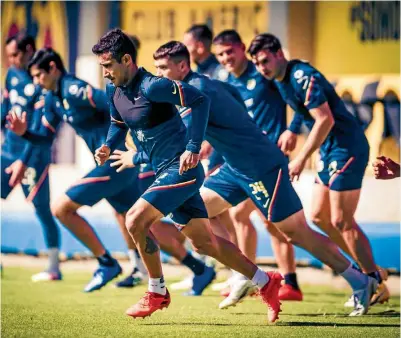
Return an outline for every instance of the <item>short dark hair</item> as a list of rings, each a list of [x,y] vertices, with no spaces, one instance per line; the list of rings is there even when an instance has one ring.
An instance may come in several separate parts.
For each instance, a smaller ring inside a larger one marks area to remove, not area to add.
[[[34,53],[36,50],[35,39],[30,35],[28,35],[23,32],[20,32],[16,34],[7,38],[5,44],[7,45],[13,41],[16,41],[18,50],[25,52],[27,51],[27,46],[31,46]]]
[[[134,45],[136,49],[137,52],[140,49],[141,45],[140,39],[135,35],[129,35],[129,37]]]
[[[243,43],[241,38],[238,32],[235,30],[229,29],[231,30],[225,30],[220,33],[213,39],[213,43],[214,45],[223,44],[241,44]]]
[[[120,28],[116,28],[109,31],[99,39],[98,43],[92,47],[92,52],[97,55],[110,52],[112,56],[115,60],[120,63],[123,56],[126,54],[130,55],[133,61],[135,62],[137,57],[137,50],[135,46],[130,37],[123,32]]]
[[[269,33],[264,33],[256,36],[252,41],[247,51],[251,56],[253,56],[257,54],[260,50],[267,50],[272,53],[275,53],[282,48],[281,44],[278,38],[275,36]]]
[[[186,31],[186,33],[191,34],[194,38],[196,40],[201,42],[206,46],[204,47],[210,48],[211,44],[212,44],[213,34],[212,30],[205,24],[196,24],[192,26]]]
[[[156,60],[167,57],[179,62],[179,61],[186,60],[190,65],[190,56],[189,52],[187,48],[183,43],[176,41],[171,41],[164,44],[161,46],[154,52],[153,56],[154,60]]]
[[[46,71],[47,73],[50,69],[50,63],[53,62],[55,63],[57,69],[64,73],[66,72],[63,62],[59,54],[51,48],[42,48],[37,51],[34,55],[30,61],[28,65],[28,69],[30,72],[30,69],[34,66],[35,66]]]

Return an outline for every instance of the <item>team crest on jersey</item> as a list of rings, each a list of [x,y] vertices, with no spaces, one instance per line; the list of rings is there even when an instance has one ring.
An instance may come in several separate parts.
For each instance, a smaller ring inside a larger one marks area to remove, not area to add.
[[[11,104],[15,104],[17,102],[18,98],[18,93],[15,89],[11,89],[13,90],[10,90],[9,95],[9,99]]]
[[[79,89],[77,85],[71,85],[68,90],[71,95],[76,95],[78,93],[78,89]]]
[[[145,137],[145,136],[142,130],[138,130],[136,133],[136,135],[139,141],[142,142],[144,141]]]
[[[297,70],[294,74],[294,78],[296,79],[300,79],[304,74],[303,70]]]
[[[24,88],[24,94],[27,96],[32,96],[34,94],[35,90],[35,86],[32,84],[27,84]]]
[[[227,79],[229,75],[229,74],[225,69],[221,69],[219,70],[217,75],[219,80],[223,81],[227,80]]]
[[[256,80],[254,79],[249,79],[247,83],[247,89],[249,90],[253,90],[256,86]]]
[[[12,86],[17,86],[19,82],[18,78],[16,77],[12,77],[10,82]]]
[[[63,105],[65,110],[69,110],[70,107],[68,102],[65,98],[63,101]]]

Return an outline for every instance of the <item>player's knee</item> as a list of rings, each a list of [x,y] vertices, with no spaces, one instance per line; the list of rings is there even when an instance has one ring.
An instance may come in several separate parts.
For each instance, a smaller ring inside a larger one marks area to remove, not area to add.
[[[55,217],[61,221],[62,222],[68,218],[69,213],[68,209],[66,205],[62,203],[60,203],[56,201],[57,202],[52,203],[51,207],[51,211],[54,217]]]
[[[331,220],[332,226],[338,230],[338,231],[342,232],[346,230],[346,223],[343,217],[339,216],[337,217],[333,217]]]
[[[216,245],[212,239],[211,237],[207,237],[201,236],[195,240],[192,240],[192,243],[196,252],[200,254],[207,255],[212,257],[216,257],[217,251]]]
[[[323,224],[323,216],[322,212],[318,211],[312,211],[310,218],[313,223],[317,225],[319,225]]]
[[[150,228],[153,222],[142,215],[144,214],[139,211],[135,210],[131,212],[127,213],[126,218],[125,224],[128,231],[134,238],[136,238],[142,233],[147,233],[147,232]]]

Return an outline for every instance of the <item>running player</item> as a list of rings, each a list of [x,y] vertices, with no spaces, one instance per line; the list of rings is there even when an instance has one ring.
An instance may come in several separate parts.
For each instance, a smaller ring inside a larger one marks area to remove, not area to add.
[[[58,280],[62,278],[59,267],[60,232],[51,212],[50,203],[49,177],[48,172],[51,159],[50,147],[43,149],[32,144],[11,131],[5,129],[5,139],[2,147],[1,162],[1,198],[6,199],[16,185],[21,184],[24,193],[28,202],[32,202],[35,208],[36,215],[42,227],[49,258],[48,266],[46,270],[32,276],[32,281],[47,281]],[[40,120],[43,114],[43,94],[41,89],[33,84],[30,76],[27,70],[28,64],[35,51],[35,42],[32,36],[20,33],[7,39],[5,49],[8,60],[11,67],[7,71],[5,88],[2,97],[2,116],[1,125],[3,130],[6,121],[5,117],[11,110],[20,116],[22,111],[26,111],[29,127],[35,129],[40,125]]]
[[[354,216],[358,204],[362,182],[369,156],[369,145],[362,129],[353,115],[347,111],[344,104],[335,91],[333,87],[322,74],[308,63],[298,60],[288,61],[284,55],[278,38],[271,34],[260,34],[253,39],[248,50],[257,69],[267,79],[274,79],[277,86],[283,98],[304,121],[310,131],[308,138],[297,156],[289,164],[289,172],[291,180],[297,180],[304,168],[306,161],[316,149],[320,149],[320,161],[314,189],[312,220],[336,242],[340,248],[350,255],[368,275],[374,278],[381,284],[376,295],[372,298],[372,303],[381,302],[389,298],[388,291],[375,264],[369,240],[356,222]],[[292,137],[290,130],[286,136]]]
[[[355,308],[350,316],[358,316],[367,312],[371,295],[376,289],[376,280],[353,269],[351,264],[338,250],[337,246],[326,237],[319,234],[307,226],[301,203],[290,182],[288,171],[288,162],[278,147],[268,140],[250,118],[236,90],[231,86],[218,81],[211,80],[204,76],[191,72],[189,64],[189,53],[183,44],[174,41],[161,46],[154,55],[159,74],[170,78],[177,78],[200,88],[211,100],[210,114],[206,133],[206,137],[217,151],[222,154],[226,161],[217,174],[209,177],[205,182],[202,197],[206,204],[208,217],[214,217],[240,202],[250,197],[267,218],[271,221],[295,243],[313,254],[343,276],[349,283],[357,295]],[[200,125],[198,113],[190,103],[181,100],[176,104],[186,108],[181,110],[181,116],[187,120],[189,144],[191,144],[193,128]],[[135,154],[134,165],[147,159],[146,152]],[[176,81],[172,88],[173,94],[182,84]],[[229,243],[220,237],[216,236],[220,244]],[[242,269],[237,265],[237,271],[250,278]],[[155,139],[154,134],[149,132],[150,141]],[[134,93],[134,97],[142,98],[142,94]],[[275,319],[278,313],[274,311],[271,318]],[[182,227],[182,231],[189,231],[189,227]],[[144,214],[141,212],[135,216],[139,218]],[[154,146],[151,142],[148,146],[153,150]],[[114,102],[119,97],[115,93]],[[106,154],[109,150],[99,150]],[[139,83],[141,83],[141,77],[137,76]],[[123,107],[117,100],[117,106]],[[179,137],[186,139],[185,134]],[[232,254],[226,258],[233,258]],[[226,256],[219,256],[223,260]],[[148,139],[145,135],[142,140]]]
[[[111,80],[113,84],[108,86],[112,122],[106,143],[96,151],[96,158],[99,164],[104,164],[116,146],[125,137],[128,127],[144,151],[136,155],[135,164],[148,160],[157,171],[156,180],[128,212],[126,224],[149,272],[149,290],[139,302],[127,310],[127,314],[134,317],[143,317],[151,315],[155,311],[170,305],[170,295],[165,287],[158,246],[149,228],[157,221],[167,214],[182,228],[182,233],[188,237],[196,249],[218,260],[252,279],[259,288],[261,297],[268,305],[268,318],[272,323],[277,319],[280,308],[278,297],[278,291],[282,277],[279,273],[271,272],[265,273],[243,256],[237,247],[222,238],[213,235],[210,229],[206,211],[199,193],[204,177],[203,169],[199,164],[199,153],[208,119],[210,101],[205,95],[189,85],[156,77],[134,63],[136,51],[126,35],[119,29],[113,29],[102,37],[92,50],[97,55],[105,77]],[[187,131],[174,105],[187,106],[192,110],[192,122],[187,135]]]
[[[47,145],[52,143],[59,125],[64,121],[70,124],[79,136],[83,138],[92,152],[105,141],[110,123],[109,118],[107,98],[103,91],[95,89],[87,83],[66,72],[59,54],[50,48],[45,48],[36,52],[29,64],[29,71],[35,82],[48,91],[45,100],[45,110],[40,131],[36,132],[27,129],[27,125],[19,122],[14,112],[8,116],[10,129],[17,128],[14,132],[35,143]],[[84,288],[84,292],[90,292],[101,288],[122,272],[121,268],[116,260],[112,258],[90,225],[77,211],[84,205],[92,206],[101,200],[105,198],[122,217],[132,204],[140,195],[135,177],[135,171],[129,169],[126,173],[118,174],[108,165],[101,167],[97,167],[75,183],[56,201],[52,207],[53,214],[90,250],[99,262],[99,267],[95,272],[91,281]],[[22,123],[27,115],[22,113]],[[123,149],[124,141],[117,149]]]
[[[273,81],[265,79],[256,69],[252,62],[246,56],[246,49],[238,32],[234,30],[225,30],[214,37],[213,44],[218,61],[224,66],[228,73],[226,82],[238,89],[251,117],[263,131],[268,139],[281,146],[280,136],[287,130],[286,105]],[[279,267],[284,276],[285,284],[280,290],[280,300],[289,300],[298,301],[302,300],[303,296],[298,284],[297,280],[293,246],[287,243],[286,237],[261,215],[271,236],[272,248]],[[241,210],[234,210],[238,222],[243,222],[243,229],[249,229],[245,236],[247,252],[253,250],[256,254],[256,234],[254,241],[250,235],[255,231],[250,221],[249,216],[256,206],[249,200],[241,205]],[[291,144],[285,150],[285,154],[289,154],[296,146],[296,134],[292,134]],[[298,120],[292,121],[291,128],[299,132],[302,121]],[[238,298],[231,294],[229,295],[234,299]]]

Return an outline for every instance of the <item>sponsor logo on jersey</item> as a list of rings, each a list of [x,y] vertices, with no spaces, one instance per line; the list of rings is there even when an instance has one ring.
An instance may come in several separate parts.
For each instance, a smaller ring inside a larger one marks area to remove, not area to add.
[[[79,89],[77,85],[74,84],[70,86],[68,90],[71,95],[77,95]]]
[[[33,95],[35,91],[35,87],[34,84],[27,84],[24,88],[24,94],[27,96],[31,96]]]
[[[18,78],[16,77],[12,77],[10,82],[12,86],[17,86],[19,82]]]
[[[247,86],[246,86],[248,90],[253,90],[256,86],[256,80],[252,78],[253,79],[249,79],[247,83]]]

